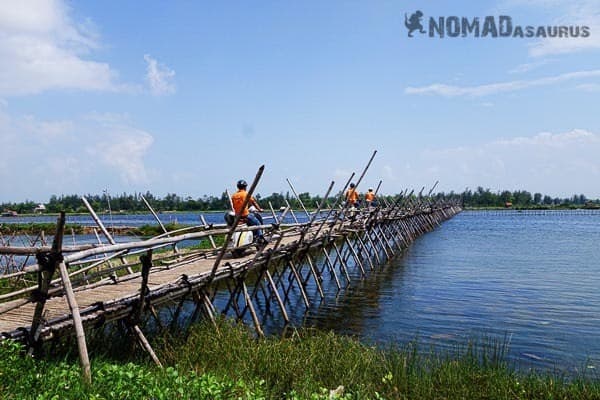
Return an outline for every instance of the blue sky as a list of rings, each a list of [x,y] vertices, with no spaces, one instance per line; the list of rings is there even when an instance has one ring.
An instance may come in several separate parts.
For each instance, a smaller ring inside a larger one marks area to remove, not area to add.
[[[597,106],[600,94],[600,5],[599,1],[533,0],[466,1],[280,2],[152,2],[26,0],[0,8],[0,147],[0,201],[46,200],[53,194],[114,193],[148,191],[161,196],[173,192],[185,196],[218,195],[240,178],[250,180],[261,163],[267,166],[258,193],[286,192],[288,177],[300,192],[323,193],[332,179],[339,190],[352,171],[360,171],[375,148],[379,152],[362,186],[375,186],[381,178],[385,194],[430,185],[439,180],[438,189],[461,191],[465,188],[526,189],[562,197],[580,193],[600,198],[600,119]],[[425,26],[431,16],[477,17],[510,15],[516,25],[589,25],[591,35],[586,38],[431,38],[423,34],[408,38],[403,15],[423,11]]]

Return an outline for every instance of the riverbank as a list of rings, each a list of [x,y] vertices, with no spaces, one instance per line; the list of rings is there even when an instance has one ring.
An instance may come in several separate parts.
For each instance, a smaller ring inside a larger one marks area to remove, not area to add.
[[[428,349],[421,349],[413,343],[403,347],[393,346],[381,348],[364,344],[354,338],[315,330],[299,330],[282,339],[276,338],[257,339],[247,328],[221,321],[217,330],[210,324],[195,325],[185,339],[165,336],[155,340],[154,346],[166,368],[161,369],[149,364],[145,354],[120,351],[113,346],[112,350],[104,348],[92,361],[93,384],[87,387],[82,383],[75,358],[38,361],[21,355],[18,345],[7,342],[0,343],[0,399],[35,398],[155,399],[189,398],[200,399],[389,399],[410,398],[427,399],[450,398],[488,399],[492,398],[531,399],[563,398],[570,399],[600,399],[600,382],[586,375],[570,377],[519,371],[504,360],[505,344],[485,342],[467,344],[453,352],[441,354]]]

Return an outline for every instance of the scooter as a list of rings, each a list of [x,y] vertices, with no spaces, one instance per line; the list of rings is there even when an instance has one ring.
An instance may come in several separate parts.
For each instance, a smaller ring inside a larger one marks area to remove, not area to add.
[[[235,231],[226,247],[231,250],[233,257],[242,257],[249,248],[254,244],[258,250],[258,245],[254,243],[254,236],[253,231]],[[225,213],[224,218],[229,228],[233,225],[235,218],[235,212],[231,211]],[[262,225],[262,216],[258,212],[255,207],[250,207],[249,211],[255,215]],[[247,223],[242,223],[237,225],[240,227],[247,227]]]

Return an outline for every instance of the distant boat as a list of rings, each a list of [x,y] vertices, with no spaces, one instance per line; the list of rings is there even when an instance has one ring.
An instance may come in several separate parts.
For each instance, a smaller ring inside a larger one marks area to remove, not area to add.
[[[16,211],[10,210],[6,210],[2,212],[1,216],[4,217],[14,217],[18,216],[18,213]]]

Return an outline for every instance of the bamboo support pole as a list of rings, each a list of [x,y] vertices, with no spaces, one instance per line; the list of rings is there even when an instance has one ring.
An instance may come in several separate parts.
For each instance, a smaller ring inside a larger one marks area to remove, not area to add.
[[[141,315],[145,309],[146,301],[146,296],[149,290],[148,287],[148,282],[150,271],[152,267],[152,250],[149,250],[146,254],[139,257],[142,265],[142,269],[141,274],[142,279],[140,289],[140,294],[139,298],[138,305],[132,317],[133,325],[138,325],[140,320]]]
[[[355,243],[358,242],[360,254],[364,253],[369,264],[370,270],[373,271],[375,267],[374,266],[369,250],[366,248],[365,244],[358,233],[354,234],[355,239]]]
[[[332,242],[333,247],[336,253],[336,260],[340,262],[340,268],[344,274],[347,280],[347,283],[350,284],[351,280],[348,271],[348,267],[346,263],[343,259],[339,249],[336,243]]]
[[[214,239],[212,235],[208,235],[209,240],[213,249],[216,249],[217,247]],[[204,227],[208,227],[208,225],[203,214],[200,217],[202,223]]]
[[[104,258],[109,266],[109,268],[112,268],[113,266],[107,253],[104,253]],[[99,245],[102,245],[102,242],[99,236],[96,228],[94,228],[93,231]],[[101,265],[100,263],[99,265]]]
[[[149,343],[141,330],[138,325],[133,325],[133,329],[139,341],[143,347],[150,355],[153,360],[158,367],[163,368],[163,366]]]
[[[205,291],[202,291],[201,299],[207,314],[215,327],[219,327],[217,325],[215,314],[216,311],[209,297],[206,293]]]
[[[307,310],[310,308],[310,302],[307,295],[301,278],[295,266],[293,261],[290,259],[289,261],[288,259],[288,264],[293,274],[294,278],[295,278],[303,299],[305,305]]]
[[[329,269],[331,273],[335,279],[335,281],[338,291],[342,290],[341,289],[341,284],[339,280],[338,276],[335,270],[335,268],[332,264],[331,260],[327,251],[323,248],[322,248],[325,258],[325,264],[328,265]]]
[[[299,203],[301,207],[304,211],[306,215],[308,221],[312,220],[311,219],[310,215],[305,206],[303,202],[297,193],[292,183],[291,182],[287,177],[286,180],[292,191]]]
[[[113,237],[108,231],[87,200],[83,195],[81,198],[85,206],[94,220],[101,230],[105,237],[106,237],[110,244],[115,245],[116,243]],[[124,265],[128,265],[124,257],[120,257],[121,261]],[[130,267],[126,266],[128,273],[133,273]]]
[[[167,230],[162,222],[152,207],[142,194],[140,196],[144,203],[155,219],[161,228],[161,229],[167,236],[168,237],[170,236]],[[173,246],[173,250],[175,253],[179,253],[179,251],[176,244],[174,242]]]
[[[242,282],[242,286],[246,305],[249,308],[256,331],[259,336],[264,337],[264,333],[261,326],[257,315],[253,305],[252,300],[249,295],[248,292],[245,282]]]
[[[325,297],[323,289],[321,282],[322,282],[322,279],[317,270],[309,254],[307,252],[306,254],[306,259],[308,263],[310,272],[312,275],[318,290],[319,296],[320,294],[321,299],[324,299]]]
[[[84,329],[77,302],[74,295],[67,269],[65,263],[61,261],[58,264],[58,268],[62,279],[65,293],[72,316],[78,345],[80,360],[83,372],[83,378],[86,383],[91,384],[91,369],[88,355]]]
[[[389,250],[390,254],[392,255],[388,257],[391,258],[395,255],[395,251],[394,246],[390,245],[388,238],[385,236],[381,228],[381,226],[377,225],[374,229],[377,235],[379,235],[382,241]]]
[[[377,248],[373,242],[370,234],[370,230],[366,230],[363,234],[363,237],[367,239],[370,247],[376,259],[378,265],[382,265],[382,261],[380,257],[379,252]]]
[[[287,207],[290,211],[290,213],[292,217],[296,224],[299,224],[299,222],[290,204],[286,198],[285,202]]]
[[[265,270],[265,275],[269,284],[271,291],[275,297],[281,312],[283,318],[286,323],[289,323],[290,321],[287,311],[278,291],[278,290],[269,271]]]
[[[280,222],[277,217],[272,204],[270,201],[268,202],[269,208],[270,210],[275,224],[279,224]]]
[[[377,152],[377,150],[375,150],[369,160],[367,164],[363,170],[359,178],[355,184],[355,190],[358,190],[358,187],[369,168]],[[331,232],[337,221],[342,216],[340,215],[345,214],[345,211],[349,208],[348,206],[348,202],[345,202],[344,206],[343,206],[341,211],[337,216],[329,232],[330,235],[332,233]]]
[[[65,220],[65,213],[61,212],[57,221],[57,228],[50,254],[46,257],[38,254],[38,261],[42,268],[38,274],[38,294],[37,292],[38,301],[35,308],[31,326],[29,339],[30,345],[28,352],[31,355],[37,348],[39,344],[39,337],[41,332],[43,311],[48,295],[50,283],[58,262],[60,262],[61,257],[61,252],[64,234]]]
[[[257,275],[254,287],[252,292],[251,297],[256,297],[256,293],[257,289],[262,281],[264,274],[264,272],[268,270],[269,265],[272,259],[272,255],[276,252],[280,245],[283,238],[283,234],[281,234],[274,245],[269,251],[266,259],[263,263],[261,269]],[[248,264],[246,268],[245,273],[240,278],[245,279],[247,271],[251,271],[252,267],[261,256],[265,248],[263,247],[258,251],[254,257]],[[241,314],[241,318],[243,318],[247,310],[247,307],[245,307]]]
[[[366,274],[363,263],[362,262],[358,256],[355,250],[353,245],[349,240],[347,236],[344,236],[344,240],[352,255],[356,263],[359,267],[363,278],[366,278]]]

